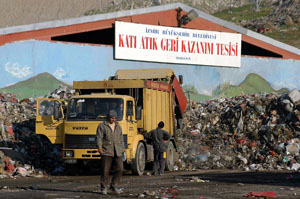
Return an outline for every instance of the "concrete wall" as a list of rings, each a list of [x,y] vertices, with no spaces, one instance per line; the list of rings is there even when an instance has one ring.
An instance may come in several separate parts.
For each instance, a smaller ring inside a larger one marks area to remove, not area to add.
[[[242,57],[242,66],[239,68],[215,67],[188,65],[167,64],[117,60],[113,60],[113,48],[109,46],[100,46],[82,45],[67,43],[54,43],[46,41],[38,41],[33,40],[27,41],[11,43],[0,46],[0,88],[8,87],[11,88],[21,81],[26,82],[39,74],[46,72],[52,75],[57,79],[70,84],[74,81],[85,80],[103,80],[115,74],[116,70],[120,69],[137,68],[164,68],[169,67],[173,69],[177,75],[183,75],[185,88],[193,88],[197,93],[196,99],[203,99],[202,95],[213,96],[216,94],[225,96],[236,95],[241,92],[248,93],[263,91],[268,92],[272,89],[277,90],[283,88],[291,89],[296,88],[300,89],[300,61],[264,58],[246,57]],[[30,85],[26,85],[27,89],[34,86],[31,81]],[[23,89],[19,89],[16,94],[22,93]],[[42,84],[36,80],[34,84]]]

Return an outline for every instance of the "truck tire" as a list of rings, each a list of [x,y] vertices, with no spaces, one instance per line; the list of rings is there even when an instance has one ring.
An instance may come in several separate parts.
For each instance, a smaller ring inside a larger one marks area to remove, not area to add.
[[[168,144],[167,152],[166,163],[166,170],[168,171],[172,171],[174,169],[175,159],[175,150],[174,145],[172,141],[171,140]]]
[[[136,156],[132,163],[132,170],[133,174],[141,176],[142,175],[143,175],[145,169],[146,157],[146,152],[144,144],[141,142],[139,142],[136,152]]]

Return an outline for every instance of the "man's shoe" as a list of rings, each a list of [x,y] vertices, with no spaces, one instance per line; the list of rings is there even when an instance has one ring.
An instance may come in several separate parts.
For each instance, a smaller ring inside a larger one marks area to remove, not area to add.
[[[152,175],[157,176],[158,176],[158,172],[153,172]]]
[[[108,193],[107,192],[107,188],[102,188],[101,192],[103,195],[107,195]]]
[[[116,194],[120,194],[121,192],[121,190],[115,187],[111,187],[112,192]]]

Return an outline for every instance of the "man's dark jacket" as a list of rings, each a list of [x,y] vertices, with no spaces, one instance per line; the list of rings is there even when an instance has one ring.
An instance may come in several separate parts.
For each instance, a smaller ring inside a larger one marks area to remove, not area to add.
[[[167,143],[164,143],[164,140],[168,140],[170,139],[170,135],[169,133],[165,131],[160,128],[157,128],[149,132],[151,137],[154,149],[160,152],[166,152],[167,150]]]
[[[115,156],[121,157],[124,150],[124,143],[121,126],[116,121],[114,133],[112,130],[110,126],[108,121],[105,121],[99,125],[97,129],[97,144],[98,148],[101,147],[103,148],[103,154],[101,155],[110,156],[114,156],[114,147],[116,151],[116,152]]]

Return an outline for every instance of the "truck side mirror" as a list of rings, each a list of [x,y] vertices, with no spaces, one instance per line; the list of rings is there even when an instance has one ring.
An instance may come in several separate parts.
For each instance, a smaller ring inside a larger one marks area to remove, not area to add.
[[[141,106],[137,106],[136,109],[136,118],[137,120],[141,120],[142,112],[141,114],[142,108]]]
[[[181,75],[179,75],[179,83],[182,84],[183,84],[183,76]]]
[[[61,115],[60,104],[58,101],[54,101],[54,106],[53,115],[55,120],[59,120]]]
[[[131,101],[127,101],[127,106],[126,117],[131,116],[135,115],[133,113],[133,102]]]

